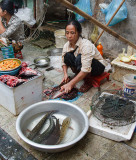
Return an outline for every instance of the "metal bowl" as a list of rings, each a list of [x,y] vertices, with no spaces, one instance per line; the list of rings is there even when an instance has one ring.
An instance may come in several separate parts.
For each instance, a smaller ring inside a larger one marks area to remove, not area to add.
[[[47,67],[49,65],[50,61],[51,60],[47,57],[41,56],[34,59],[34,65],[36,65],[36,67]]]
[[[50,101],[45,101],[39,102],[30,106],[23,111],[18,117],[16,123],[16,129],[19,136],[27,143],[36,149],[41,151],[48,152],[52,153],[59,152],[66,150],[70,148],[80,140],[84,137],[88,130],[89,125],[88,118],[84,111],[77,106],[69,102],[56,100],[48,100]],[[65,138],[63,143],[56,145],[49,145],[39,144],[34,142],[30,140],[26,137],[26,132],[27,130],[31,130],[36,124],[37,123],[37,119],[43,115],[46,111],[50,111],[51,110],[55,110],[59,111],[54,114],[57,117],[57,119],[58,117],[61,124],[65,117],[71,117],[71,120],[70,127],[74,129],[72,129],[67,133],[66,138]]]
[[[0,75],[16,75],[19,71],[21,67],[22,62],[20,62],[22,61],[16,58],[8,58],[10,59],[5,59],[0,61],[0,63],[6,60],[16,60],[20,65],[17,67],[13,69],[4,71],[0,71]]]

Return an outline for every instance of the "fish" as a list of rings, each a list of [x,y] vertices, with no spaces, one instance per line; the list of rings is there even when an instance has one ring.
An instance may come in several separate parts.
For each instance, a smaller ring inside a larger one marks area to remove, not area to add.
[[[72,118],[68,117],[64,119],[62,123],[62,126],[60,132],[60,136],[59,140],[57,144],[59,144],[64,138],[67,130],[70,124],[71,119]]]
[[[63,91],[59,91],[61,90],[58,91],[55,93],[54,94],[51,98],[51,99],[55,99],[61,96],[67,92]]]
[[[63,82],[59,85],[54,87],[55,88],[49,89],[44,90],[44,94],[47,96],[49,96],[49,99],[53,99],[60,98],[66,100],[71,100],[78,96],[78,89],[76,88],[72,88],[72,90],[68,93],[67,93],[64,91],[59,91],[61,90],[61,86],[62,86],[67,83]],[[70,76],[69,78],[69,82],[71,80]]]
[[[46,138],[48,138],[54,129],[55,128],[55,124],[52,116],[51,118],[50,116],[49,121],[50,119],[50,124],[48,128],[41,134],[37,136],[33,139],[34,142],[39,143],[44,142],[42,141],[46,140]]]
[[[29,135],[26,137],[31,140],[38,134],[41,129],[43,125],[51,114],[57,111],[50,111],[43,116],[43,117],[38,123],[32,130],[33,131],[30,131]]]
[[[51,93],[53,91],[50,89],[45,89],[44,92],[48,97]]]
[[[60,134],[60,129],[59,118],[58,120],[55,116],[56,121],[56,125],[55,128],[52,133],[47,140],[43,142],[43,144],[48,145],[53,145],[57,144],[58,140],[59,142]]]

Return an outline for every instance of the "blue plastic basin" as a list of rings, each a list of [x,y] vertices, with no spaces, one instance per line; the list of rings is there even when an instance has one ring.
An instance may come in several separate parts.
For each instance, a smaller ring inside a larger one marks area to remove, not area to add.
[[[18,74],[19,71],[21,67],[20,65],[19,67],[13,70],[9,71],[0,71],[0,75],[14,75]]]
[[[22,62],[21,64],[21,60],[20,60],[16,58],[9,58],[10,61],[11,59],[14,60],[18,61],[20,64],[21,65],[16,68],[11,70],[1,71],[0,72],[0,76],[3,75],[14,75],[18,74],[19,70],[20,70]],[[0,61],[1,62],[9,59],[5,59],[5,60]]]

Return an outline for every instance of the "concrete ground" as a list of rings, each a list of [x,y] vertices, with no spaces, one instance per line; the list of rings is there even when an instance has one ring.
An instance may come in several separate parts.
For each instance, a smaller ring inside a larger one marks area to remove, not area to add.
[[[126,142],[116,142],[94,134],[88,132],[84,138],[79,142],[75,146],[68,150],[63,152],[54,154],[41,152],[34,149],[23,141],[18,135],[15,128],[15,124],[17,117],[12,114],[0,105],[0,129],[1,127],[0,136],[0,159],[7,159],[12,160],[10,159],[32,160],[36,159],[41,160],[94,160],[136,160],[136,133],[134,133],[131,140]],[[61,67],[60,66],[60,56],[56,55],[51,57],[51,62],[50,66],[53,65],[54,69],[46,72],[46,68],[37,68],[44,73],[45,79],[43,84],[43,88],[49,88],[60,83],[63,76]],[[47,51],[50,49],[41,49],[30,44],[31,43],[26,43],[22,52],[24,57],[23,61],[28,61],[30,64],[33,63],[33,59],[38,56],[47,55]],[[92,97],[97,91],[99,89],[92,87],[88,92],[83,94],[77,101],[73,102],[75,104],[86,112],[91,109],[90,108]],[[122,86],[122,84],[116,81],[112,80],[112,76],[110,81],[104,81],[102,85],[101,84],[101,89],[113,89],[113,83],[116,86]],[[8,140],[4,145],[3,141],[6,139]],[[72,74],[69,70],[69,74],[72,75]],[[18,151],[21,154],[17,154]],[[9,143],[12,142],[12,144]]]

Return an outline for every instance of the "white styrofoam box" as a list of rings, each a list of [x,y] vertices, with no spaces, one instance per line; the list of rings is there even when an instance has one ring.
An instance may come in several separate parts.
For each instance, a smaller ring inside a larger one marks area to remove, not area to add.
[[[136,126],[136,122],[133,123],[129,125],[123,126],[110,126],[103,123],[94,116],[92,114],[89,119],[89,131],[93,133],[109,139],[116,141],[125,141],[130,140],[132,136]],[[89,111],[88,110],[87,115],[89,115],[91,111]]]
[[[42,100],[43,86],[42,88],[43,79],[43,75],[39,75],[26,82],[22,84],[17,87],[13,87],[13,88],[8,86],[2,82],[0,80],[0,105],[1,105],[13,114],[16,115],[17,115],[27,107],[32,104],[37,103],[35,102],[40,102]]]
[[[90,109],[87,113],[87,115],[89,119],[89,131],[93,133],[109,139],[116,141],[125,141],[130,140],[132,136],[136,126],[136,122],[133,123],[128,125],[122,126],[112,126],[102,122],[99,120],[93,115],[91,110]],[[104,95],[104,94],[111,95],[112,95],[112,94],[105,92],[103,92],[100,96],[100,97]],[[132,102],[136,103],[135,101]]]
[[[54,33],[55,38],[56,48],[63,48],[64,45],[67,41],[65,34],[65,29],[58,29],[60,30],[56,30]]]

